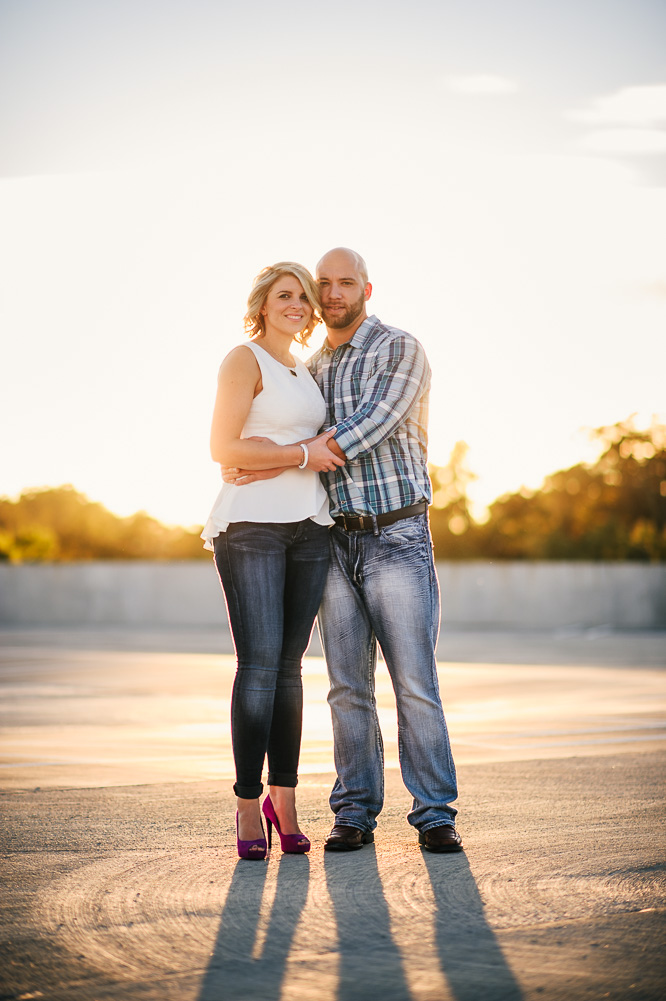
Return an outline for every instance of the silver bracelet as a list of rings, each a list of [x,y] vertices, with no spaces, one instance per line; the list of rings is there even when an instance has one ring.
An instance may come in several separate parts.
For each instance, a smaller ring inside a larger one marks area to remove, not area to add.
[[[303,450],[303,460],[298,466],[299,469],[303,469],[307,466],[309,459],[309,453],[308,446],[304,443],[299,443],[299,447]]]

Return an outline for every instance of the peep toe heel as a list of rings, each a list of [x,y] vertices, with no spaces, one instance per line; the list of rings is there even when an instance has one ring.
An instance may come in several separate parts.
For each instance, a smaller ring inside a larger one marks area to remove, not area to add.
[[[270,850],[272,839],[272,827],[274,826],[278,834],[280,841],[282,853],[302,854],[310,851],[311,845],[309,839],[302,834],[283,834],[273,805],[269,795],[263,802],[262,810],[267,822],[268,842],[268,847]]]
[[[238,836],[238,811],[236,813],[237,850],[239,858],[253,860],[265,860],[267,852],[267,843],[265,838],[250,840],[241,840]],[[263,831],[263,822],[262,824],[262,833]],[[270,830],[269,832],[269,840],[270,838]]]

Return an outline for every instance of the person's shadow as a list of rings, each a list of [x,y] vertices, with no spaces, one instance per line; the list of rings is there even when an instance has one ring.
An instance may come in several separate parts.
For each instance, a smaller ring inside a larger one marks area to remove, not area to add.
[[[267,872],[267,864],[238,860],[226,899],[214,948],[201,985],[198,1001],[221,1001],[225,998],[247,999],[260,996],[263,1001],[279,1001],[288,958],[296,928],[307,899],[309,880],[309,861],[306,856],[283,855],[279,863],[276,890],[265,940],[260,957],[253,957]]]
[[[260,957],[253,956],[268,868],[266,864],[238,861],[229,889],[210,961],[202,982],[198,1001],[221,1001],[225,999],[279,1001],[294,935],[307,900],[310,875],[308,858],[283,855],[279,864],[275,896]],[[338,971],[337,1001],[365,1001],[369,995],[390,1001],[411,1001],[403,960],[392,934],[390,915],[373,845],[366,846],[361,853],[324,854],[324,873],[337,927]],[[421,920],[433,929],[439,964],[455,1001],[479,1001],[480,997],[500,1001],[523,1001],[522,992],[485,917],[482,902],[465,854],[439,855],[422,852],[433,892],[436,908],[426,907]],[[410,966],[419,964],[418,941],[409,957]],[[310,972],[316,985],[316,970]]]
[[[477,1001],[481,998],[491,998],[495,1001],[521,1001],[523,994],[486,919],[478,889],[467,859],[463,853],[454,856],[433,854],[424,851],[423,855],[435,898],[436,912],[434,916],[436,945],[442,971],[456,1001]]]
[[[358,853],[325,853],[324,866],[328,892],[333,905],[337,929],[339,957],[339,976],[337,996],[340,1001],[366,1001],[367,997],[389,998],[394,1001],[411,997],[406,981],[401,956],[390,931],[390,916],[377,864],[375,846],[371,844]]]
[[[389,912],[373,845],[352,856],[325,855],[324,863],[328,891],[333,904],[338,933],[339,965],[338,1001],[364,1001],[371,995],[391,1001],[411,1001],[412,997],[406,977],[402,957],[391,933]],[[523,994],[485,917],[477,886],[464,854],[442,856],[422,852],[435,900],[435,909],[427,908],[422,915],[423,925],[433,928],[439,964],[455,1001],[478,1001],[481,997],[499,1001],[522,1001]],[[411,967],[419,967],[418,937],[408,958]]]

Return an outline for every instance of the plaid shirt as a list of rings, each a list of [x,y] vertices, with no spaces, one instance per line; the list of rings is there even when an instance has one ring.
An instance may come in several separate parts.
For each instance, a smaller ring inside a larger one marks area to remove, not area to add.
[[[320,474],[331,501],[331,514],[382,514],[432,498],[427,468],[427,427],[430,368],[423,348],[411,334],[381,323],[375,315],[362,322],[351,340],[332,350],[327,342],[309,359],[309,368],[323,394],[327,409],[326,427],[337,426],[335,440],[347,456],[347,463],[333,472]]]

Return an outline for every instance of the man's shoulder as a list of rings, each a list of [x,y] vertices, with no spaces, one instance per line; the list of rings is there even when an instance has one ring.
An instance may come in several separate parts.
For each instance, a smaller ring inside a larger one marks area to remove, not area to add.
[[[383,322],[377,316],[372,315],[364,322],[352,339],[351,345],[365,355],[381,353],[383,350],[390,351],[400,347],[405,354],[422,355],[425,359],[425,352],[421,343],[414,335],[402,329]],[[315,374],[324,365],[324,358],[330,353],[325,350],[325,345],[321,345],[305,362],[311,373]]]
[[[370,318],[373,322],[366,333],[365,350],[371,347],[378,348],[384,346],[388,347],[396,343],[405,344],[405,350],[424,353],[423,345],[414,335],[400,328],[387,324],[374,316]]]

